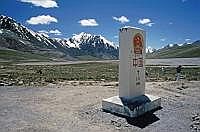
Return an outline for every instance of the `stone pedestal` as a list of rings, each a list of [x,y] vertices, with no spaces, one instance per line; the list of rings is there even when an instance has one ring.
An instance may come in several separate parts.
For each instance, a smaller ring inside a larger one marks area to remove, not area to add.
[[[152,110],[159,108],[161,105],[161,98],[150,95],[145,94],[145,66],[146,38],[145,31],[142,30],[137,28],[129,27],[125,27],[120,29],[119,36],[119,45],[120,43],[119,51],[119,60],[120,58],[119,67],[119,96],[115,96],[107,99],[102,100],[102,109],[109,112],[118,114],[130,117],[136,117],[145,113]]]
[[[155,96],[144,94],[146,95],[137,96],[139,97],[125,98],[117,96],[111,97],[107,99],[103,99],[102,104],[102,106],[103,110],[107,111],[111,113],[118,114],[124,116],[134,118],[132,117],[137,117],[145,113],[156,109],[160,107],[161,105],[161,98]]]

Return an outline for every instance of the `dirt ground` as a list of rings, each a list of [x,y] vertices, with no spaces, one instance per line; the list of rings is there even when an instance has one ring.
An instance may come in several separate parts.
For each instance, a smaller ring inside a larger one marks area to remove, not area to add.
[[[187,132],[191,131],[196,132],[200,132],[200,82],[198,81],[189,82],[185,81],[179,82],[152,82],[146,83],[146,93],[159,96],[162,98],[162,109],[159,110],[153,113],[149,113],[141,117],[132,119],[120,117],[109,113],[103,112],[101,109],[101,102],[103,98],[107,98],[118,94],[118,82],[74,82],[64,82],[57,84],[50,84],[44,87],[20,87],[12,86],[0,87],[0,131],[3,132],[80,132],[114,132],[118,131],[123,132],[143,131],[148,132]]]

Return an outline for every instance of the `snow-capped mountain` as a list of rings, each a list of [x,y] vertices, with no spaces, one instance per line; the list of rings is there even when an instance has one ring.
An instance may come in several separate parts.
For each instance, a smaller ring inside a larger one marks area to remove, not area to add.
[[[102,45],[101,44],[107,48],[111,47],[117,49],[118,47],[114,45],[114,43],[108,40],[104,37],[100,35],[92,35],[88,33],[82,32],[79,34],[75,34],[70,38],[66,39],[54,38],[57,42],[61,43],[61,45],[66,46],[69,48],[79,48],[79,49],[84,45],[88,44],[92,44],[94,47],[98,45]]]
[[[35,32],[27,28],[19,23],[18,23],[13,19],[9,17],[1,15],[0,18],[0,24],[1,36],[4,36],[4,39],[9,39],[11,41],[20,41],[18,42],[22,44],[20,45],[23,45],[28,48],[29,47],[30,49],[47,48],[56,48],[56,47],[49,39],[49,38],[42,34],[38,33]],[[12,46],[15,46],[13,47],[17,48],[17,45],[9,45],[10,47],[7,48],[12,48]],[[29,43],[34,43],[34,45],[32,45]],[[27,44],[28,42],[29,44]]]
[[[112,58],[113,59],[117,59],[118,55],[118,47],[114,45],[114,43],[110,41],[109,41],[104,37],[100,35],[94,35],[87,33],[82,32],[78,34],[75,34],[71,37],[67,39],[61,39],[57,38],[53,39],[55,42],[59,43],[62,47],[66,49],[66,48],[70,49],[69,53],[73,56],[75,55],[76,56],[88,55],[106,59]]]
[[[109,41],[104,37],[100,35],[94,35],[82,32],[83,33],[75,34],[71,37],[66,39],[54,38],[49,38],[47,34],[36,32],[27,28],[13,19],[9,17],[1,15],[0,18],[0,47],[6,47],[6,48],[18,50],[23,51],[28,51],[32,52],[34,51],[41,52],[45,51],[46,52],[57,52],[63,56],[69,56],[75,58],[79,56],[87,55],[99,58],[110,59],[117,59],[118,57],[118,47],[115,46],[114,43]]]
[[[149,46],[146,48],[146,53],[152,53],[156,51],[156,49]]]

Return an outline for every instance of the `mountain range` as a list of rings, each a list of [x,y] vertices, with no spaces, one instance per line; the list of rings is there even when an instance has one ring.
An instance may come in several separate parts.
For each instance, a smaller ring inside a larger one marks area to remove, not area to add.
[[[169,44],[164,47],[160,49],[152,49],[148,51],[151,51],[146,54],[146,58],[158,59],[171,58],[187,58],[200,57],[200,40],[198,40],[192,43],[185,43],[180,45],[176,44]]]
[[[66,39],[50,38],[48,36],[43,33],[36,32],[31,30],[9,17],[1,15],[0,18],[0,50],[8,50],[13,53],[14,51],[22,53],[30,53],[33,55],[41,56],[53,59],[57,58],[61,58],[69,60],[90,59],[88,58],[95,59],[117,59],[118,57],[118,51],[119,51],[118,47],[114,45],[114,43],[108,40],[104,37],[100,35],[94,35],[87,33],[82,32],[78,34],[74,34],[71,38]]]
[[[29,29],[10,17],[5,16],[1,15],[0,18],[0,60],[88,60],[111,59],[118,59],[119,55],[119,47],[101,35],[93,35],[88,33],[82,32],[78,34],[74,34],[72,37],[65,39],[55,38],[51,38],[44,33],[40,32],[36,32],[30,29]],[[200,57],[200,40],[199,40],[189,44],[186,43],[181,46],[177,44],[169,45],[157,50],[152,48],[148,49],[147,50],[146,58],[163,58]]]

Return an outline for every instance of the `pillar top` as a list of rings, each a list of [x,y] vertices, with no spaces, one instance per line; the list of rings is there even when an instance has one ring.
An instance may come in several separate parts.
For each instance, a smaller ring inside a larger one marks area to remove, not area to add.
[[[140,30],[145,31],[143,29],[136,27],[129,26],[125,26],[121,28],[120,27],[120,31],[121,31],[129,29]]]

